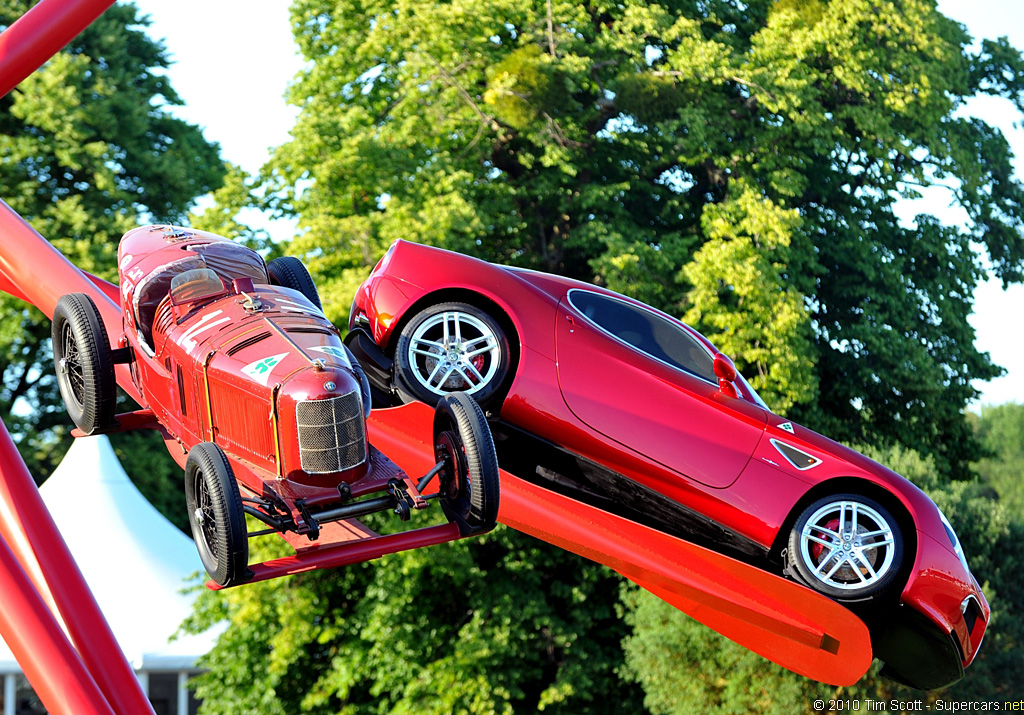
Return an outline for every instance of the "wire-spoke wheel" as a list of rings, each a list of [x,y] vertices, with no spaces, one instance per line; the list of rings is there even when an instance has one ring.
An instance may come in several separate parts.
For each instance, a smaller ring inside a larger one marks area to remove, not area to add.
[[[69,416],[83,433],[91,434],[115,422],[116,388],[113,361],[105,327],[96,306],[88,295],[75,293],[62,296],[55,307],[51,332],[55,367],[59,389]]]
[[[440,500],[445,516],[457,523],[462,535],[479,534],[491,530],[496,523],[500,496],[499,470],[491,432],[479,405],[466,393],[455,393],[442,397],[435,408],[434,429],[435,459],[445,465],[440,475]]]
[[[898,524],[889,511],[872,499],[854,494],[841,494],[821,499],[808,506],[797,519],[789,538],[788,559],[801,581],[822,593],[838,600],[856,601],[877,598],[887,592],[895,583],[903,561],[904,541]]]
[[[396,373],[404,385],[417,399],[435,405],[442,396],[456,392],[464,392],[473,396],[481,405],[488,407],[504,382],[509,370],[509,347],[504,332],[493,318],[476,307],[462,303],[445,303],[427,308],[413,317],[401,332],[396,351]]]
[[[248,579],[248,545],[243,506],[233,471],[223,451],[215,444],[204,442],[197,445],[189,453],[185,470],[186,503],[193,536],[203,564],[213,581],[221,586],[231,586]]]

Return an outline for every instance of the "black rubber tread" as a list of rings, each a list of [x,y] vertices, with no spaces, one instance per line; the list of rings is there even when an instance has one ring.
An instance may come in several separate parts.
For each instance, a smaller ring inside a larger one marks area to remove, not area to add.
[[[479,404],[470,396],[464,393],[452,393],[441,398],[435,409],[434,425],[435,457],[440,460],[445,450],[443,443],[450,439],[456,450],[455,461],[458,474],[443,476],[441,487],[441,505],[446,516],[458,524],[462,535],[480,534],[492,530],[496,523],[500,500],[500,479],[496,453],[490,429]],[[453,478],[457,488],[454,495],[449,493]]]
[[[442,396],[423,386],[414,376],[414,369],[407,357],[409,341],[416,330],[423,322],[442,312],[453,311],[468,313],[485,323],[498,339],[500,350],[499,367],[489,384],[470,395],[485,409],[495,412],[500,408],[499,398],[503,387],[509,376],[511,360],[511,350],[504,331],[496,320],[487,312],[470,304],[459,302],[447,302],[430,306],[420,311],[404,325],[397,342],[393,362],[395,379],[401,383],[401,387],[416,399],[435,407]]]
[[[193,447],[188,456],[184,475],[187,510],[192,533],[203,564],[212,580],[219,585],[225,587],[244,582],[250,575],[248,568],[248,539],[242,501],[230,463],[220,446],[209,442],[204,442]],[[198,490],[199,480],[203,481],[209,497],[209,515],[215,521],[210,534],[197,522],[195,514],[199,499]]]
[[[322,306],[316,286],[304,264],[297,258],[290,256],[285,256],[274,259],[267,264],[268,273],[272,284],[278,285],[298,291],[318,308],[322,310]]]
[[[372,397],[369,380],[361,365],[347,345],[343,345],[353,369],[354,374],[360,383],[364,414],[364,418],[369,417],[372,409]]]
[[[55,307],[51,331],[54,361],[59,389],[69,416],[83,433],[92,434],[114,424],[117,394],[113,360],[106,330],[100,314],[93,301],[87,294],[73,293],[62,296]],[[69,357],[66,353],[65,336],[73,341],[73,352]],[[61,370],[61,362],[67,356],[72,363],[66,363],[67,370]],[[80,378],[76,395],[73,374]]]
[[[807,506],[797,518],[789,535],[787,554],[788,571],[799,582],[837,601],[852,603],[882,600],[901,584],[905,553],[905,540],[899,523],[888,509],[875,500],[859,494],[849,493],[841,493],[821,498]],[[815,578],[808,565],[804,563],[799,550],[801,533],[803,526],[813,513],[826,504],[844,500],[858,502],[876,511],[891,526],[894,536],[894,557],[887,573],[879,582],[862,589],[850,590],[833,588]]]

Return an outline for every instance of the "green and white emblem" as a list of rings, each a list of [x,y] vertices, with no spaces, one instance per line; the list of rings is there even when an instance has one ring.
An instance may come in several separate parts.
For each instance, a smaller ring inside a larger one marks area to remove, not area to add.
[[[286,352],[277,355],[266,357],[248,364],[241,369],[242,373],[259,383],[266,386],[274,367],[284,359],[290,353]]]

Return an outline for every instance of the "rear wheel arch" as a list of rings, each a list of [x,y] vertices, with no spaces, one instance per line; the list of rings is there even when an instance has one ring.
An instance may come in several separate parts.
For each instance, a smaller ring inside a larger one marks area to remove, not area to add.
[[[426,294],[405,308],[399,320],[391,330],[387,343],[383,348],[388,358],[395,360],[400,335],[408,323],[422,310],[432,305],[450,302],[462,302],[473,306],[485,312],[496,321],[504,332],[510,349],[508,377],[496,396],[496,404],[502,404],[517,373],[521,352],[520,331],[506,309],[492,299],[478,292],[462,288],[446,288]]]
[[[463,302],[474,306],[486,312],[497,321],[506,334],[512,353],[512,365],[518,364],[520,349],[520,339],[519,330],[507,311],[496,301],[478,292],[462,288],[445,288],[426,294],[407,306],[404,310],[401,317],[391,330],[387,343],[383,348],[388,357],[394,358],[399,336],[404,328],[415,315],[428,306],[448,302]]]

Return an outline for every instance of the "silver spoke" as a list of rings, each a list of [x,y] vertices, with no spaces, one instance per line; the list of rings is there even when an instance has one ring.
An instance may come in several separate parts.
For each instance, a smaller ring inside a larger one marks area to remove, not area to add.
[[[835,547],[835,541],[831,541],[817,537],[812,534],[807,534],[805,538],[818,544],[822,545],[831,549]]]
[[[427,386],[432,385],[434,378],[439,371],[442,367],[444,363],[440,360],[438,360],[433,370],[430,374],[426,379]]]
[[[475,383],[468,372],[466,370],[466,365],[461,364],[457,366],[457,370],[462,379],[467,387],[472,387]]]
[[[453,364],[444,374],[441,379],[437,382],[437,386],[439,387],[444,384],[451,375],[456,369],[456,368]]]
[[[863,550],[872,549],[876,549],[883,546],[891,546],[894,542],[891,536],[889,539],[881,541],[868,543],[869,544],[863,544],[861,548]]]
[[[870,562],[860,550],[855,550],[853,554],[867,570],[870,575],[870,582],[877,579],[878,575],[875,571]],[[864,579],[863,575],[860,569],[856,569],[857,573],[861,575],[861,579],[867,582],[869,579]]]
[[[821,571],[838,552],[840,550],[837,548],[833,548],[818,564],[814,571],[820,575]],[[839,559],[840,564],[843,559]]]
[[[813,531],[820,532],[826,535],[831,536],[839,541],[842,537],[839,533],[828,528],[824,526],[819,525],[811,527]]]
[[[422,346],[427,346],[431,348],[443,351],[445,347],[442,343],[435,341],[420,338],[411,342],[414,349],[423,349]]]
[[[479,355],[488,353],[494,350],[496,346],[492,345],[488,345],[484,347],[476,350],[466,352],[464,355],[465,358],[470,358],[475,357]]]
[[[837,572],[842,565],[848,561],[848,556],[845,554],[841,554],[836,560],[835,564],[823,578],[827,581],[829,579]]]
[[[869,538],[882,535],[887,535],[891,538],[892,529],[885,528],[873,531],[867,531],[863,532],[858,535],[861,539]]]
[[[482,342],[487,346],[487,350],[497,345],[496,340],[493,335],[488,334],[466,341],[463,345],[463,349],[469,350],[474,347],[478,343]]]
[[[463,361],[463,366],[472,372],[473,376],[478,383],[485,381],[482,375],[472,363],[467,361]]]

